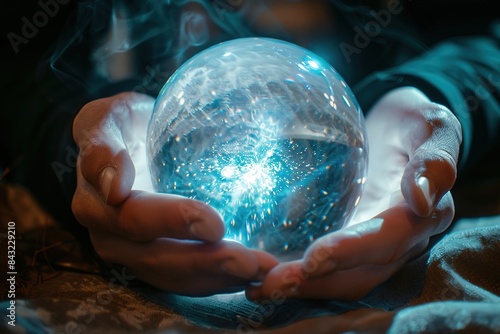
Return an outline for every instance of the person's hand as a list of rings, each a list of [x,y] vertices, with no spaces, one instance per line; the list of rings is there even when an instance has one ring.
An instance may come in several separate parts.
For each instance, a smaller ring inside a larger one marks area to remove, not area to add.
[[[78,221],[88,229],[94,249],[104,261],[123,265],[131,269],[133,274],[143,281],[162,289],[182,294],[199,296],[242,289],[242,285],[258,279],[260,275],[276,264],[274,258],[264,253],[250,250],[235,242],[222,241],[224,226],[220,216],[214,209],[200,202],[174,195],[154,193],[146,157],[146,140],[148,123],[153,109],[154,101],[150,96],[134,93],[124,93],[91,102],[80,110],[73,123],[73,137],[80,149],[77,164],[77,185],[72,204],[72,210]]]
[[[290,298],[301,298],[355,300],[360,299],[389,278],[408,261],[423,251],[427,245],[430,237],[443,231],[448,227],[454,217],[454,204],[449,191],[456,180],[456,168],[461,140],[461,126],[451,111],[443,106],[432,103],[424,94],[415,88],[403,87],[392,91],[383,96],[369,112],[366,120],[369,146],[369,167],[364,191],[355,216],[347,227],[320,238],[307,249],[302,260],[278,264],[269,272],[261,284],[250,286],[246,291],[248,299],[257,300],[268,299],[278,295]]]

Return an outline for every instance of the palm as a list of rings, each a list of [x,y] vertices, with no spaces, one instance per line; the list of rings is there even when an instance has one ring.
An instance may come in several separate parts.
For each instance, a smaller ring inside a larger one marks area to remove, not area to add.
[[[456,177],[454,172],[460,144],[460,126],[449,110],[430,102],[421,92],[411,88],[402,88],[390,92],[373,107],[367,119],[369,150],[369,167],[364,193],[354,218],[345,228],[322,237],[309,247],[302,260],[278,265],[267,276],[261,286],[252,287],[247,290],[248,297],[252,299],[268,298],[277,289],[282,290],[285,296],[298,298],[345,299],[350,300],[360,298],[391,276],[409,260],[425,248],[430,236],[443,231],[448,227],[453,217],[454,207],[449,191]],[[435,187],[429,186],[434,181]]]
[[[356,224],[365,221],[390,208],[391,204],[404,201],[401,191],[401,180],[409,160],[408,155],[404,153],[404,149],[398,141],[386,137],[387,131],[381,126],[380,121],[377,117],[368,117],[366,122],[368,135],[369,149],[369,161],[366,182],[360,202],[355,215],[349,224],[350,225]]]

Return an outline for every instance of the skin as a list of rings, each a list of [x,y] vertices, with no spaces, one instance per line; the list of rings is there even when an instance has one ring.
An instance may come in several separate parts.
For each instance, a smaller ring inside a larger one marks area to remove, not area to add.
[[[146,161],[146,142],[147,126],[153,107],[154,100],[150,96],[134,93],[123,93],[112,97],[93,101],[82,108],[73,122],[73,134],[80,151],[77,163],[77,187],[73,198],[72,209],[76,219],[88,229],[94,248],[104,261],[126,265],[140,279],[158,288],[183,294],[199,296],[241,290],[242,286],[258,279],[277,263],[273,257],[264,253],[248,249],[235,242],[221,240],[224,233],[224,226],[220,216],[214,209],[200,202],[172,195],[154,193]]]
[[[287,298],[312,298],[354,300],[359,299],[390,277],[408,261],[423,251],[431,236],[444,231],[454,218],[454,204],[449,191],[456,180],[456,167],[461,139],[461,126],[449,109],[431,102],[421,91],[411,87],[405,87],[388,92],[368,113],[367,124],[370,160],[365,190],[355,217],[346,228],[329,234],[313,243],[300,261],[278,263],[271,255],[246,248],[238,243],[222,240],[224,231],[222,219],[214,209],[200,202],[168,194],[153,193],[146,161],[146,132],[154,101],[151,97],[135,93],[125,93],[92,102],[83,107],[74,120],[73,133],[80,150],[77,166],[78,180],[72,208],[77,220],[88,228],[96,252],[107,262],[119,263],[129,267],[138,278],[158,288],[186,295],[200,296],[245,289],[248,299],[257,301],[272,298],[278,293]]]
[[[367,125],[369,148],[369,168],[363,196],[355,216],[347,227],[322,237],[310,246],[302,260],[278,265],[271,270],[261,284],[250,286],[246,291],[248,298],[257,301],[270,298],[278,291],[286,298],[358,300],[389,278],[407,262],[422,252],[428,244],[430,237],[447,229],[454,217],[454,206],[450,190],[456,180],[456,168],[461,140],[461,127],[454,115],[445,107],[431,102],[421,91],[411,87],[404,87],[389,92],[368,112]]]

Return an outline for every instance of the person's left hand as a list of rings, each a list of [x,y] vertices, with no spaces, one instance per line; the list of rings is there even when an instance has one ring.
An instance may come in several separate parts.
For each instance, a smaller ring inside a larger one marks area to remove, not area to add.
[[[461,140],[461,126],[451,111],[443,106],[433,103],[420,91],[411,87],[404,87],[389,92],[380,99],[369,112],[366,120],[369,146],[369,167],[364,191],[355,216],[347,227],[320,238],[309,247],[301,260],[282,263],[273,268],[266,276],[261,284],[251,286],[245,291],[250,300],[265,300],[279,295],[290,298],[358,300],[389,278],[408,261],[423,251],[427,245],[430,237],[446,230],[454,217],[454,206],[450,190],[456,180],[456,168]]]

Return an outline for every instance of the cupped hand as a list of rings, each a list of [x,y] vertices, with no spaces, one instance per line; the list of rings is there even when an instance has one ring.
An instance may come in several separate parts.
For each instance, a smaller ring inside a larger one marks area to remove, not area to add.
[[[77,185],[72,204],[72,210],[78,221],[88,229],[94,249],[104,261],[123,265],[129,268],[136,277],[158,288],[181,294],[199,296],[242,289],[243,285],[256,280],[276,264],[275,259],[268,254],[248,249],[237,243],[223,240],[224,226],[220,216],[213,208],[200,202],[174,195],[154,193],[146,156],[146,140],[148,123],[153,109],[154,101],[150,96],[130,92],[90,102],[80,110],[73,123],[73,137],[79,148],[77,167]]]
[[[371,108],[366,119],[369,147],[369,166],[363,195],[354,217],[346,227],[320,238],[309,247],[301,260],[279,264],[268,273],[261,284],[251,285],[246,292],[248,298],[254,300],[268,299],[277,294],[290,298],[357,300],[363,297],[394,274],[406,263],[424,250],[431,237],[447,229],[454,217],[454,205],[450,191],[456,179],[456,168],[461,140],[461,128],[457,119],[446,107],[433,103],[420,91],[411,87],[402,87],[387,93]]]

